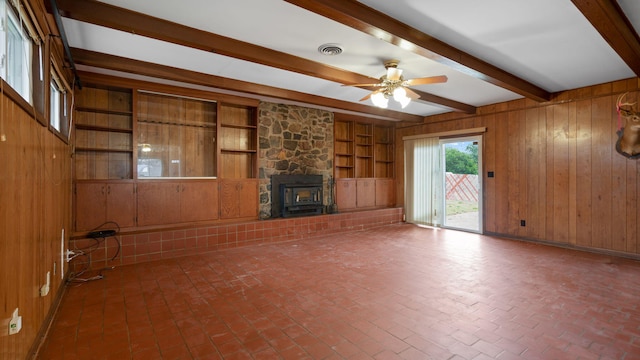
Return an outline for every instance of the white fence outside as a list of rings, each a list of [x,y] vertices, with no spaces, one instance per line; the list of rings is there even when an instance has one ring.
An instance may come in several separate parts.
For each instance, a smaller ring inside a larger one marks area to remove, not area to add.
[[[460,174],[455,174],[447,172],[445,177],[446,183],[446,200],[457,200],[478,202],[479,184],[478,179],[478,175]]]

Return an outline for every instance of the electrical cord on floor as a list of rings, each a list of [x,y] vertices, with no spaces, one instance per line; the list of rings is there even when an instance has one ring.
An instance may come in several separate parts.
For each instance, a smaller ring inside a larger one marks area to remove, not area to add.
[[[105,244],[108,238],[114,238],[117,244],[116,253],[110,258],[110,262],[116,259],[120,252],[121,248],[121,244],[117,235],[120,231],[120,226],[116,222],[108,221],[91,230],[88,234],[88,237],[92,239],[93,243],[87,246],[80,248],[74,248],[74,255],[68,260],[71,260],[79,256],[86,257],[85,266],[78,272],[70,275],[69,279],[67,281],[70,283],[83,283],[96,280],[99,280],[103,278],[102,271],[109,269],[113,269],[113,267],[108,267],[98,270],[98,274],[91,277],[83,278],[79,277],[83,275],[91,268],[91,253],[99,249],[104,242]],[[117,229],[109,229],[107,225],[113,225]]]

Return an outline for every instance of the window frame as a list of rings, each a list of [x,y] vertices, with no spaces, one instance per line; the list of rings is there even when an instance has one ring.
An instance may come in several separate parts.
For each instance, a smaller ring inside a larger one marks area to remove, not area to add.
[[[29,103],[33,103],[31,74],[30,70],[32,66],[33,43],[31,42],[26,30],[22,25],[22,16],[15,11],[12,6],[8,5],[6,0],[0,0],[4,2],[3,13],[3,26],[5,35],[2,40],[4,45],[2,69],[0,71],[4,79]],[[10,51],[13,46],[21,48],[20,51]],[[24,59],[16,60],[24,55]]]
[[[34,119],[43,126],[47,126],[48,122],[45,116],[45,111],[48,104],[46,98],[49,90],[44,86],[46,79],[45,70],[46,64],[45,59],[48,53],[47,42],[42,41],[44,34],[36,21],[29,3],[21,0],[16,1],[0,0],[0,18],[3,26],[6,21],[10,21],[19,28],[24,41],[23,46],[28,46],[30,55],[27,60],[27,66],[23,68],[23,73],[29,85],[28,96],[16,89],[7,80],[7,59],[6,54],[7,38],[5,30],[0,37],[0,72],[1,92],[13,101],[25,111],[32,114]]]
[[[72,94],[69,84],[66,82],[52,56],[50,76],[47,99],[48,107],[47,117],[50,130],[64,140],[68,141],[70,130],[70,118],[71,108],[69,98]],[[52,108],[53,102],[52,96],[54,93],[53,88],[57,90],[55,93],[59,94],[58,110]],[[57,129],[52,122],[53,118],[53,112],[57,113],[59,125]]]

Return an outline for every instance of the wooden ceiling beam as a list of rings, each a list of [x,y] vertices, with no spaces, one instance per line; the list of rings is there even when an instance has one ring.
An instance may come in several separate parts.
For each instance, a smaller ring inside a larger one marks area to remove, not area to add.
[[[474,77],[509,90],[536,101],[547,101],[551,99],[551,93],[529,82],[447,44],[399,21],[385,14],[354,0],[284,0],[290,3],[358,30],[392,44],[453,68],[459,71]]]
[[[175,23],[92,0],[58,0],[57,4],[62,15],[69,18],[164,41],[264,65],[344,84],[377,82],[379,79],[339,69],[316,62],[263,47]],[[415,91],[421,96],[418,100],[465,113],[475,113],[476,107],[421,91]]]
[[[620,7],[615,1],[605,0],[571,0],[574,4],[614,50],[636,75],[640,78],[640,40],[638,35]]]
[[[226,78],[178,68],[136,60],[77,48],[71,48],[71,52],[76,64],[146,76],[154,78],[210,87],[216,89],[221,89],[265,97],[283,99],[288,101],[359,113],[364,115],[368,114],[396,121],[419,122],[424,121],[422,116],[403,113],[396,111],[381,109],[369,106],[283,89]]]

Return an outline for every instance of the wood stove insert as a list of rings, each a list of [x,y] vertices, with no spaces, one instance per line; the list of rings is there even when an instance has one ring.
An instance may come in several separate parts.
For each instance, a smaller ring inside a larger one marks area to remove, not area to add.
[[[272,217],[285,217],[304,216],[322,214],[324,209],[323,198],[323,182],[322,175],[272,175],[271,182],[272,208]]]

